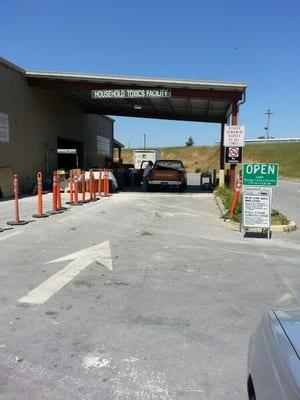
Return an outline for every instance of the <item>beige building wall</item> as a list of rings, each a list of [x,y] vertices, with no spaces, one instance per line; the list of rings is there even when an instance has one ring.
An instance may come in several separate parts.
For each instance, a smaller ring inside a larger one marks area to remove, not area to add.
[[[110,142],[110,156],[112,156],[113,138],[113,120],[104,116],[85,114],[83,108],[74,101],[59,93],[29,86],[24,75],[24,71],[0,59],[0,113],[9,114],[9,143],[0,142],[0,167],[10,167],[14,173],[18,174],[22,190],[29,191],[34,186],[36,173],[41,170],[44,174],[57,168],[57,137],[82,142],[84,157],[82,167],[86,168],[103,166],[105,156],[98,153],[97,148],[97,135],[109,138]]]

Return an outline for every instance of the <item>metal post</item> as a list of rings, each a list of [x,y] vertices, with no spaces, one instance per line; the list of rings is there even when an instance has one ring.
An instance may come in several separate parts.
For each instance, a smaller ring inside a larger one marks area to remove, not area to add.
[[[267,115],[267,120],[266,135],[266,140],[269,140],[270,136],[270,119],[271,115],[273,115],[272,111],[271,113],[271,108],[270,110],[269,108],[265,114]]]
[[[231,190],[234,191],[235,189],[235,184],[236,168],[236,164],[232,164],[230,165],[229,178],[229,185]],[[236,101],[232,103],[232,125],[238,125],[238,106]]]
[[[224,156],[224,123],[222,123],[221,125],[221,129],[220,148],[220,157],[219,164],[220,162],[219,177],[219,186],[224,186],[224,171],[225,167]]]
[[[269,203],[270,207],[270,226],[268,230],[268,239],[270,239],[271,230],[272,222],[272,208],[274,197],[274,192],[272,186],[269,193],[270,199]]]

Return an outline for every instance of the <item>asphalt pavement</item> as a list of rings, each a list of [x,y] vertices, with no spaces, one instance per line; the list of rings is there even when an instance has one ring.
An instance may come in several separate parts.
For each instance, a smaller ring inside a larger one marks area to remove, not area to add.
[[[274,189],[274,208],[279,210],[283,212],[287,217],[295,222],[300,227],[300,182],[287,181],[279,179],[279,186]]]
[[[271,240],[256,238],[244,238],[242,234],[231,229],[220,217],[212,194],[195,192],[179,194],[175,193],[122,193],[91,203],[0,233],[0,400],[77,400],[199,400],[237,400],[246,399],[246,365],[248,341],[263,312],[270,308],[290,309],[299,308],[299,266],[300,246],[297,234],[274,234]],[[31,220],[36,207],[35,198],[27,197],[20,201],[22,219]],[[2,201],[0,205],[0,227],[4,227],[13,214],[13,201]],[[44,195],[45,210],[51,207],[51,195]]]

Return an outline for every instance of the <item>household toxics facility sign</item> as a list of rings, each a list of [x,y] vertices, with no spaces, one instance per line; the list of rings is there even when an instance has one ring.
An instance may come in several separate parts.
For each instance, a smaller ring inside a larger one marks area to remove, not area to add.
[[[92,90],[91,93],[92,99],[133,99],[154,98],[165,98],[173,96],[170,89],[154,89],[156,88],[142,89],[135,88],[133,89],[122,89],[100,90]]]

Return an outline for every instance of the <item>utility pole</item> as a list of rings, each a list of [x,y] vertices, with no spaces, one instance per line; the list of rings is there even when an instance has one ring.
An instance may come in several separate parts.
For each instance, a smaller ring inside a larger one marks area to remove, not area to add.
[[[143,134],[144,140],[144,149],[146,149],[146,134]]]
[[[266,132],[266,139],[267,141],[270,137],[270,119],[271,115],[275,114],[271,112],[271,108],[270,110],[269,108],[265,114],[267,115],[267,127],[265,128]]]

